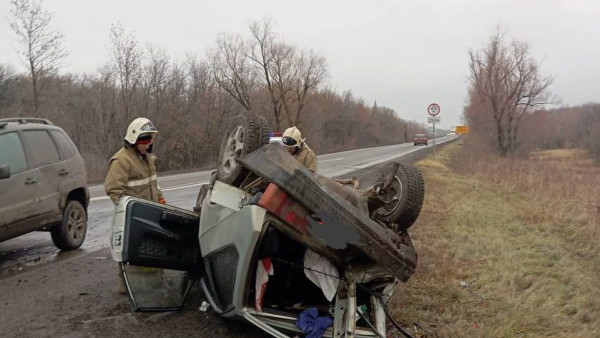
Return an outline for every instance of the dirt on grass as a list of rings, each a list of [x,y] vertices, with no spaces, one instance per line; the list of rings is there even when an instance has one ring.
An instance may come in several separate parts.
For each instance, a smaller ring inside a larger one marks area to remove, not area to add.
[[[596,203],[600,204],[598,184],[600,168],[589,166],[582,168],[579,161],[549,159],[519,160],[484,158],[471,155],[460,142],[444,148],[433,160],[429,158],[417,163],[425,178],[426,195],[422,213],[410,232],[419,256],[418,270],[407,284],[399,286],[391,302],[396,317],[415,336],[476,337],[521,336],[600,337],[600,257],[598,252],[600,208],[596,210]]]

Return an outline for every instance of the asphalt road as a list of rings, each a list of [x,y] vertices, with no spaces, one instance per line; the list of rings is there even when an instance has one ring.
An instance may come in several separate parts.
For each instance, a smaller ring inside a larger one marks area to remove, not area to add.
[[[80,249],[70,252],[62,252],[53,246],[48,232],[36,232],[0,243],[0,279],[7,277],[24,270],[87,254],[108,247],[108,234],[114,205],[104,193],[103,185],[94,185],[89,187],[91,195],[90,205],[88,209],[88,228],[85,242]],[[415,146],[411,143],[361,149],[327,154],[318,156],[318,173],[329,177],[346,176],[353,172],[411,154],[426,152],[432,148],[432,141],[429,146]],[[191,210],[195,203],[199,186],[209,181],[211,171],[200,171],[195,172],[163,176],[159,176],[159,184],[169,204]],[[436,144],[442,144],[456,138],[447,136],[436,139]]]

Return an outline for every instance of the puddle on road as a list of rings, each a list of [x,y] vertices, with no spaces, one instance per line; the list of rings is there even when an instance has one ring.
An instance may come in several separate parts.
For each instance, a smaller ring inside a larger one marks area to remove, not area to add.
[[[57,248],[50,242],[40,243],[35,246],[30,246],[4,251],[0,251],[0,278],[6,278],[18,273],[22,273],[46,264],[51,264],[66,260],[75,257],[88,254],[108,246],[105,239],[96,238],[85,241],[81,248],[71,251],[62,251]]]

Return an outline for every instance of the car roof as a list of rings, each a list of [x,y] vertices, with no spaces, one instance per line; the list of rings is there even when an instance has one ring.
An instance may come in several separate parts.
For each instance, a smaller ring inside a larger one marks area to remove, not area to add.
[[[16,118],[6,118],[0,119],[0,133],[10,131],[20,130],[35,129],[61,129],[53,124],[50,120],[46,119],[36,118],[22,118],[18,117]]]

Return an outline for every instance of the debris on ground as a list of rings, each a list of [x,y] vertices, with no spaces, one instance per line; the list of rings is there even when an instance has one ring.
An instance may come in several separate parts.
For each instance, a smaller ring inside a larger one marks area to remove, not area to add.
[[[200,308],[199,306],[199,311],[204,312],[206,312],[210,306],[210,304],[208,302],[204,301],[201,304]]]

